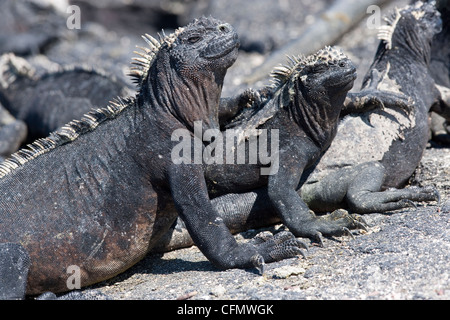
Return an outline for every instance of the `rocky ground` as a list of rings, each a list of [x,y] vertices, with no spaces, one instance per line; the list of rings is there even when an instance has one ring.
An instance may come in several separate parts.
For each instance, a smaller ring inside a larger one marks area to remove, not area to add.
[[[219,271],[212,266],[196,247],[178,250],[163,254],[152,254],[125,273],[96,287],[99,290],[114,299],[197,299],[201,300],[220,299],[371,299],[450,299],[450,277],[449,273],[450,253],[450,183],[449,178],[450,148],[428,148],[425,153],[422,164],[415,177],[420,183],[437,185],[441,193],[441,205],[421,206],[386,214],[372,214],[363,216],[370,226],[369,230],[353,237],[347,236],[325,240],[325,247],[320,247],[315,243],[310,243],[310,248],[306,258],[297,258],[269,264],[263,277],[251,270],[235,270]],[[255,235],[257,231],[253,230],[236,236],[242,242]]]
[[[423,185],[434,184],[441,193],[441,205],[424,205],[387,214],[371,214],[364,217],[371,228],[353,237],[347,236],[325,240],[323,248],[308,240],[310,248],[306,258],[301,257],[268,264],[264,276],[250,270],[216,270],[195,246],[162,254],[150,254],[142,261],[124,273],[85,290],[95,289],[114,299],[178,299],[203,300],[252,299],[450,299],[450,148],[431,143],[411,183]],[[223,95],[234,93],[246,87],[245,79],[272,54],[281,51],[283,46],[296,39],[306,27],[314,23],[319,13],[328,8],[333,1],[302,1],[300,8],[298,0],[259,1],[256,7],[254,1],[215,0],[181,1],[131,1],[135,5],[125,6],[123,1],[97,1],[90,6],[86,0],[73,1],[82,7],[82,29],[78,31],[64,29],[46,39],[31,36],[35,41],[31,49],[26,46],[26,36],[18,48],[37,68],[48,69],[60,64],[80,62],[101,67],[125,80],[131,56],[136,44],[144,45],[138,36],[145,32],[154,34],[163,26],[167,30],[186,23],[192,18],[201,14],[210,14],[234,24],[242,38],[242,50],[236,64],[228,72]],[[357,91],[377,47],[376,30],[367,27],[367,23],[365,19],[336,41],[358,67]],[[261,230],[251,230],[236,236],[239,241],[246,241]],[[382,7],[383,15],[396,5],[401,6],[409,1],[399,0]],[[15,48],[16,43],[10,43],[0,36],[0,48]],[[36,20],[61,24],[45,16]],[[267,83],[267,78],[251,84],[257,87]],[[157,23],[144,22],[144,16]],[[11,33],[18,32],[12,27]]]

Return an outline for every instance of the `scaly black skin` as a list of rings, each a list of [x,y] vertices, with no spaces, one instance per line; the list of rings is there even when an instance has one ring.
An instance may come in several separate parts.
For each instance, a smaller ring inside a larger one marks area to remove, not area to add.
[[[113,277],[139,261],[169,228],[179,214],[186,224],[190,233],[209,260],[222,268],[262,267],[263,263],[294,256],[300,252],[299,244],[290,233],[280,233],[269,239],[239,246],[211,205],[199,207],[200,203],[209,203],[203,167],[199,165],[176,166],[171,159],[171,151],[175,144],[170,138],[175,129],[191,129],[193,121],[201,120],[206,128],[218,127],[218,107],[224,76],[237,57],[239,40],[231,26],[211,18],[203,18],[193,22],[177,34],[174,41],[164,40],[142,82],[137,96],[112,105],[53,135],[53,141],[57,135],[69,136],[70,140],[32,157],[0,178],[0,242],[22,244],[29,256],[31,263],[28,275],[27,294],[36,294],[46,291],[60,292],[67,291],[67,268],[72,265],[79,266],[81,273],[81,287]],[[50,138],[37,142],[45,151],[52,145]],[[33,151],[22,151],[20,155],[27,157]],[[93,122],[94,117],[105,119]]]
[[[124,83],[101,71],[86,67],[65,67],[58,71],[46,73],[38,77],[33,76],[33,68],[29,65],[27,74],[21,74],[14,69],[14,64],[19,58],[9,54],[8,58],[12,75],[16,79],[6,88],[0,89],[0,101],[9,112],[17,119],[24,121],[28,128],[28,142],[32,142],[37,139],[46,137],[55,130],[75,119],[79,119],[92,109],[103,107],[117,96],[124,97],[131,95],[132,91]]]
[[[326,60],[303,68],[293,67],[294,71],[289,77],[289,81],[274,92],[272,96],[259,112],[265,109],[279,109],[273,116],[262,124],[257,127],[270,133],[272,129],[279,129],[279,152],[278,156],[279,166],[277,173],[266,176],[259,174],[259,166],[225,165],[208,165],[207,176],[211,182],[208,186],[209,193],[215,197],[233,192],[243,192],[260,187],[266,188],[269,202],[274,206],[282,221],[294,235],[304,237],[315,237],[319,234],[334,235],[343,233],[346,228],[355,228],[360,226],[350,215],[318,217],[310,213],[309,209],[296,192],[301,177],[304,170],[313,164],[328,147],[335,136],[341,110],[348,91],[352,88],[353,82],[356,77],[356,69],[347,57],[338,59]],[[244,120],[237,128],[248,128]],[[333,48],[327,48],[320,52],[330,52]],[[235,210],[237,215],[246,210]]]

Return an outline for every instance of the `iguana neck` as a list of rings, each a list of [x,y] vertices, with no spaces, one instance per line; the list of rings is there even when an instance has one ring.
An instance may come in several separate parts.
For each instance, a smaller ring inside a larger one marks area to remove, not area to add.
[[[225,74],[215,73],[205,71],[202,75],[198,70],[190,73],[196,74],[195,78],[185,74],[181,76],[169,62],[161,57],[156,62],[149,71],[148,77],[144,82],[138,96],[138,104],[146,103],[150,105],[146,110],[151,116],[160,118],[161,122],[166,121],[174,121],[173,117],[183,126],[187,128],[193,132],[194,121],[202,121],[202,126],[204,130],[211,128],[219,128],[218,119],[218,110],[221,91]],[[153,82],[152,79],[159,79]]]
[[[293,98],[288,110],[296,123],[305,130],[306,134],[313,140],[316,145],[323,150],[329,146],[336,133],[340,113],[346,94],[338,95],[330,97],[326,92],[316,92],[313,94],[305,92],[305,88],[300,88],[297,82],[296,84],[296,92],[302,92],[302,94],[296,94]]]

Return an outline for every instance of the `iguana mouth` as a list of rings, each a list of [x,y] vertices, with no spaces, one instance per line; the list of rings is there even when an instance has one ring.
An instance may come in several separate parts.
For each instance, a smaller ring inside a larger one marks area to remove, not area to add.
[[[348,71],[347,71],[342,78],[342,81],[337,82],[333,84],[334,87],[338,87],[344,89],[342,90],[347,90],[349,86],[351,89],[357,77],[357,74],[355,69],[353,69]]]
[[[209,59],[218,59],[226,56],[232,52],[238,49],[240,45],[240,40],[239,42],[238,36],[234,31],[233,34],[226,38],[220,41],[216,41],[208,46],[206,53],[203,54],[203,57]]]

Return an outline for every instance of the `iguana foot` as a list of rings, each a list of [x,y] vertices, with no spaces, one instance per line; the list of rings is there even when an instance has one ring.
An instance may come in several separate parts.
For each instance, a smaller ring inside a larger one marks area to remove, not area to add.
[[[429,186],[421,187],[414,186],[401,189],[390,189],[380,192],[374,192],[362,191],[356,194],[348,194],[347,196],[350,207],[352,211],[360,213],[381,212],[386,212],[411,207],[416,207],[415,202],[425,202],[436,201],[440,204],[440,196],[438,190],[433,186]]]
[[[378,86],[383,77],[377,69],[372,69],[370,77],[370,84],[359,92],[357,93],[349,93],[344,106],[344,113],[366,112],[377,108],[383,110],[386,106],[399,108],[409,113],[411,110],[411,106],[413,102],[410,97],[400,92],[381,90]]]
[[[282,260],[294,257],[300,255],[306,257],[305,251],[301,248],[308,250],[308,246],[300,240],[296,239],[294,235],[291,232],[285,231],[280,232],[274,235],[268,231],[260,233],[252,239],[251,243],[257,250],[258,254],[252,257],[252,262],[255,268],[262,274],[264,274],[264,269],[265,263],[268,263]]]
[[[302,224],[302,225],[297,231],[293,232],[298,236],[308,237],[317,240],[323,247],[323,236],[339,236],[345,234],[351,233],[350,230],[359,229],[366,230],[367,223],[357,215],[352,215],[343,209],[338,209],[327,215],[317,216],[310,210],[311,218],[308,222]]]

